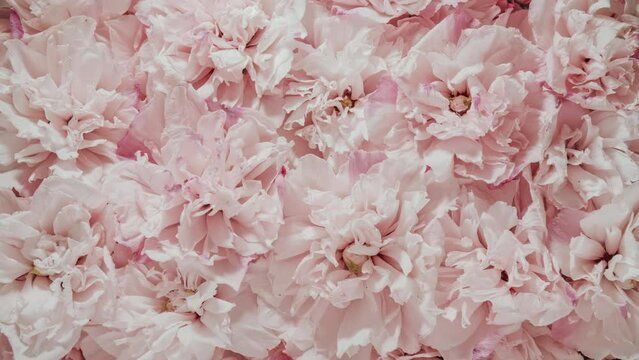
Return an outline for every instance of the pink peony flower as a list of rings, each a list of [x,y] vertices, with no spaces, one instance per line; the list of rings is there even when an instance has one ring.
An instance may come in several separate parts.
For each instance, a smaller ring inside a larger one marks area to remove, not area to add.
[[[253,357],[265,357],[268,349],[277,345],[278,339],[255,323],[255,316],[250,309],[256,306],[254,296],[250,293],[234,291],[229,285],[236,282],[223,272],[228,267],[223,260],[216,257],[205,259],[195,252],[180,250],[178,246],[162,243],[161,248],[145,250],[149,260],[144,264],[132,263],[118,270],[117,277],[119,285],[116,316],[98,326],[85,329],[91,340],[114,358],[123,359],[173,359],[178,357],[203,359],[218,358],[228,349]],[[238,313],[232,310],[241,305]]]
[[[525,322],[535,326],[547,326],[567,315],[572,309],[571,299],[564,290],[567,286],[550,261],[549,252],[542,243],[545,231],[537,200],[528,207],[520,219],[517,209],[502,202],[490,203],[472,193],[461,194],[459,209],[429,224],[424,231],[427,242],[443,247],[436,294],[436,305],[442,309],[432,333],[424,339],[424,343],[438,350],[444,358],[468,359],[486,358],[495,351],[499,342],[519,329]]]
[[[128,11],[134,1],[130,0],[27,0],[7,0],[16,11],[29,33],[34,34],[64,22],[68,19],[75,16],[85,16],[93,18],[96,22],[100,22],[123,15]]]
[[[140,250],[143,239],[174,236],[184,249],[195,250],[204,255],[221,254],[228,251],[229,256],[253,256],[267,252],[275,239],[281,222],[281,206],[272,186],[289,154],[290,145],[275,133],[275,124],[250,109],[217,110],[209,112],[205,103],[191,88],[177,87],[167,96],[157,95],[143,111],[120,146],[127,148],[132,144],[142,144],[152,155],[155,164],[139,160],[135,163],[121,163],[105,181],[105,189],[114,195],[112,202],[120,233],[115,235],[117,240],[136,251]]]
[[[563,222],[576,229],[566,232],[559,232],[551,239],[553,254],[560,265],[562,273],[570,279],[576,292],[576,307],[573,314],[552,327],[555,338],[577,349],[591,358],[603,358],[610,355],[620,358],[630,358],[639,351],[639,325],[636,319],[639,315],[639,306],[635,299],[639,270],[637,259],[639,228],[639,186],[635,184],[627,188],[610,203],[590,213],[584,213],[565,210],[558,214],[564,218]],[[592,332],[596,332],[602,336],[592,337]]]
[[[362,121],[357,125],[354,119],[363,110],[367,95],[375,91],[379,79],[383,74],[386,67],[382,57],[378,50],[383,28],[362,17],[357,16],[339,17],[330,17],[326,11],[317,5],[309,9],[311,13],[307,19],[312,30],[304,44],[300,44],[293,67],[283,86],[284,90],[285,109],[288,113],[283,128],[304,139],[309,148],[325,152],[333,151],[342,153],[355,148],[355,141],[363,136]],[[344,35],[339,37],[333,35],[339,31]]]
[[[101,327],[86,329],[92,339],[113,357],[124,359],[150,358],[159,359],[169,359],[179,357],[194,358],[197,353],[202,358],[212,358],[218,347],[228,346],[230,333],[228,312],[234,305],[217,297],[217,283],[202,278],[197,272],[187,272],[182,275],[181,269],[158,269],[148,268],[143,265],[132,264],[119,270],[117,278],[121,288],[118,295],[117,311],[116,316]]]
[[[586,111],[569,102],[564,102],[559,113],[555,138],[548,149],[536,175],[537,183],[543,185],[551,202],[559,208],[585,208],[590,200],[598,200],[620,194],[624,188],[639,180],[639,166],[633,159],[633,155],[626,142],[633,137],[633,115],[621,112]]]
[[[543,48],[547,50],[545,58],[545,80],[550,88],[560,95],[588,109],[597,110],[613,110],[622,109],[636,111],[639,100],[639,61],[636,55],[639,50],[639,39],[637,31],[637,18],[630,16],[618,16],[624,12],[622,2],[613,1],[609,2],[562,0],[532,1],[529,18],[536,42]]]
[[[287,173],[284,200],[284,222],[273,252],[259,269],[251,285],[271,308],[290,323],[281,329],[288,355],[327,358],[367,358],[374,351],[383,356],[399,348],[412,353],[420,349],[419,339],[431,332],[437,310],[432,302],[437,270],[434,262],[440,250],[424,241],[420,219],[436,217],[452,205],[450,196],[455,193],[455,185],[434,183],[417,160],[406,163],[390,159],[377,163],[352,180],[345,166],[335,173],[324,160],[310,155],[300,159],[295,169]]]
[[[96,23],[87,17],[74,17],[37,35],[26,37],[22,40],[10,40],[5,42],[12,69],[4,69],[0,74],[0,135],[2,139],[2,155],[0,159],[0,172],[3,186],[15,188],[24,193],[32,191],[41,180],[52,174],[66,177],[79,175],[116,160],[115,147],[136,113],[134,95],[117,91],[124,74],[119,73],[105,44],[96,41],[94,34]]]
[[[500,339],[492,346],[491,353],[487,356],[474,352],[474,358],[481,359],[485,358],[487,359],[504,360],[511,359],[524,360],[533,358],[546,359],[582,360],[583,358],[577,351],[558,342],[552,338],[551,328],[547,327],[534,327],[524,323],[521,329]]]
[[[305,6],[303,0],[261,1],[252,0],[207,2],[199,0],[191,0],[178,4],[169,0],[141,0],[136,7],[138,16],[146,26],[149,40],[141,50],[142,68],[149,76],[149,91],[168,93],[173,86],[188,82],[196,88],[202,97],[209,98],[228,106],[264,107],[269,111],[268,105],[258,102],[265,95],[277,92],[274,88],[290,70],[293,58],[294,39],[305,34],[300,22]],[[280,108],[269,109],[281,111],[281,105],[273,105]]]
[[[372,0],[323,0],[332,7],[332,12],[339,15],[346,14],[355,14],[373,19],[378,22],[385,23],[394,18],[406,15],[417,15],[432,2],[428,0],[392,0],[388,1]]]
[[[60,358],[71,349],[78,339],[83,326],[91,321],[102,321],[110,311],[109,296],[113,285],[111,275],[113,265],[108,252],[104,250],[104,227],[99,221],[104,200],[95,194],[95,190],[79,181],[52,177],[45,180],[33,196],[28,207],[0,215],[0,245],[2,249],[2,260],[0,264],[0,301],[4,305],[0,311],[0,331],[7,337],[16,358]]]
[[[535,73],[539,68],[543,54],[515,30],[496,26],[483,26],[476,29],[464,28],[470,19],[459,14],[450,16],[428,32],[393,70],[401,91],[400,108],[414,122],[425,127],[421,130],[422,148],[433,170],[442,175],[452,172],[461,177],[497,185],[516,177],[527,165],[540,161],[552,133],[556,112],[553,98],[542,92],[537,82]]]
[[[172,216],[171,212],[179,211],[179,206],[183,204],[183,199],[174,198],[173,194],[181,188],[176,187],[170,173],[161,167],[149,162],[146,158],[142,157],[136,161],[124,161],[114,165],[102,180],[102,191],[108,195],[109,201],[104,211],[105,219],[109,224],[107,238],[109,247],[113,252],[114,260],[119,267],[127,264],[131,259],[139,255],[145,244],[146,238],[155,238],[166,228],[174,225],[179,222],[179,213]]]

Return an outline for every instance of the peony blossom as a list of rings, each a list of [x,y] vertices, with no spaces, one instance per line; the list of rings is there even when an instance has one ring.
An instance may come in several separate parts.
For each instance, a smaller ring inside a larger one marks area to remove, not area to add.
[[[623,109],[636,111],[639,100],[639,60],[636,55],[639,48],[639,40],[637,30],[638,18],[629,15],[620,16],[624,11],[622,3],[615,1],[609,2],[561,0],[542,1],[532,1],[529,18],[536,42],[543,48],[547,50],[545,58],[545,79],[549,88],[558,94],[588,109],[597,110],[612,110]]]
[[[106,21],[110,19],[118,17],[126,13],[132,5],[133,0],[99,0],[95,1],[81,0],[9,0],[9,2],[19,16],[22,23],[29,33],[36,33],[47,29],[61,23],[70,18],[76,16],[85,16],[93,18],[97,22]]]
[[[330,17],[323,8],[317,6],[308,10],[314,12],[306,19],[315,23],[304,44],[300,44],[293,68],[284,83],[285,108],[288,114],[284,123],[284,129],[293,131],[296,136],[302,137],[309,148],[325,152],[333,151],[343,153],[355,147],[354,142],[362,131],[361,126],[355,125],[354,117],[361,112],[366,102],[366,96],[375,90],[378,80],[384,73],[386,67],[383,60],[382,54],[378,51],[383,28],[360,16]],[[339,38],[332,35],[339,30],[345,35]]]
[[[588,357],[603,358],[609,354],[621,358],[629,358],[638,352],[637,339],[639,335],[639,324],[636,319],[639,315],[635,286],[639,272],[639,265],[637,261],[639,226],[639,185],[634,185],[627,188],[610,203],[590,213],[567,209],[559,213],[557,227],[564,231],[555,231],[555,236],[551,239],[553,252],[561,267],[562,274],[570,279],[575,290],[576,303],[575,312],[552,327],[555,339],[577,348]],[[596,331],[603,335],[595,339],[589,336],[591,331]]]
[[[2,139],[2,155],[0,159],[0,176],[3,186],[27,193],[33,190],[41,180],[52,174],[67,177],[89,172],[104,164],[116,160],[116,144],[125,133],[128,126],[137,112],[134,106],[136,99],[135,94],[118,91],[123,77],[113,60],[108,47],[94,38],[95,21],[79,15],[33,36],[5,41],[11,68],[0,71],[0,135]]]
[[[432,331],[437,310],[432,302],[437,270],[434,264],[440,249],[425,242],[422,231],[417,225],[422,218],[435,217],[451,205],[449,195],[454,193],[454,185],[434,183],[416,160],[410,167],[402,167],[400,162],[390,159],[377,162],[350,175],[345,166],[335,173],[326,162],[311,155],[300,158],[295,169],[287,173],[284,197],[284,223],[272,254],[262,266],[266,266],[266,279],[256,279],[254,286],[269,304],[296,328],[303,329],[302,333],[284,330],[287,353],[296,356],[310,357],[367,358],[373,351],[383,356],[398,348],[414,353],[420,348],[419,339]],[[310,173],[320,174],[321,181]]]
[[[147,28],[149,40],[140,51],[142,59],[141,69],[148,73],[150,90],[166,93],[174,86],[187,82],[196,88],[202,97],[210,98],[227,106],[260,106],[259,99],[275,91],[275,87],[290,70],[293,58],[294,39],[305,34],[300,22],[304,9],[304,2],[299,0],[271,1],[244,0],[238,1],[214,1],[190,0],[178,4],[172,1],[141,0],[136,7],[138,16]]]
[[[104,198],[94,196],[94,189],[78,181],[51,177],[44,181],[27,204],[23,203],[0,215],[0,245],[2,249],[2,260],[0,266],[0,301],[5,305],[0,312],[0,331],[7,337],[16,358],[32,359],[49,358],[58,358],[66,354],[79,338],[82,327],[91,321],[105,318],[110,310],[110,295],[113,284],[111,274],[113,267],[109,254],[104,248],[104,228],[100,220],[100,210],[104,205]]]
[[[540,216],[538,206],[529,206],[520,219],[517,209],[501,201],[490,203],[471,192],[462,196],[459,209],[429,224],[425,231],[430,242],[443,248],[436,295],[436,304],[442,309],[433,331],[425,340],[426,344],[436,349],[446,358],[478,358],[474,355],[481,352],[486,358],[494,352],[497,345],[526,323],[536,326],[547,326],[569,314],[572,309],[568,286],[548,261],[549,250],[541,243],[544,235],[539,226]],[[450,337],[451,332],[457,336]]]
[[[121,286],[117,294],[116,315],[101,325],[87,328],[88,337],[107,354],[119,359],[172,359],[178,357],[205,359],[217,357],[229,349],[251,356],[265,356],[268,348],[277,346],[277,338],[254,323],[252,318],[246,316],[250,308],[252,295],[245,292],[238,292],[236,279],[224,271],[229,268],[224,259],[212,258],[206,260],[194,252],[181,250],[176,246],[164,241],[158,248],[145,250],[148,260],[143,263],[132,263],[118,270],[116,279]],[[241,313],[234,313],[235,302],[242,304]]]
[[[631,114],[623,112],[586,111],[566,101],[562,106],[558,116],[557,129],[553,142],[546,151],[537,174],[537,182],[545,187],[549,199],[556,207],[577,209],[586,207],[589,202],[618,195],[629,185],[639,180],[639,167],[633,159],[632,151],[628,148],[627,141],[635,137],[633,127],[635,122]]]
[[[422,146],[435,172],[443,174],[453,172],[458,176],[497,185],[513,179],[529,164],[540,161],[552,133],[556,110],[553,98],[542,91],[537,82],[535,74],[542,60],[542,52],[514,30],[496,26],[485,26],[478,28],[466,28],[469,19],[460,15],[451,15],[428,32],[409,52],[393,71],[402,94],[399,105],[404,113],[421,127]]]
[[[147,152],[153,158],[153,164],[140,159],[133,163],[121,163],[103,185],[115,195],[112,204],[120,231],[115,238],[135,251],[140,251],[144,238],[174,236],[184,249],[195,250],[206,255],[220,254],[228,251],[230,256],[252,256],[265,253],[275,239],[281,222],[281,208],[273,184],[287,158],[290,145],[275,133],[273,123],[249,109],[214,110],[209,111],[205,102],[191,88],[178,87],[168,96],[158,96],[143,110],[127,135],[119,145],[121,154],[126,155],[138,148]],[[148,127],[156,127],[156,132],[143,131]],[[126,181],[128,186],[122,187],[122,181]],[[133,196],[118,196],[127,193]]]

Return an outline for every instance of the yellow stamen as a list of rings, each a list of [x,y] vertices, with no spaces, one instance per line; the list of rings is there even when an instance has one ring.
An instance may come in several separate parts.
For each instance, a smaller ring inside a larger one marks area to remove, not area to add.
[[[165,298],[163,309],[164,312],[173,312],[176,310],[176,306],[174,305],[173,304],[169,298]]]
[[[348,96],[344,96],[340,101],[341,104],[343,109],[347,109],[353,107],[354,103],[352,99]]]
[[[31,269],[30,273],[35,275],[38,276],[48,276],[45,274],[39,269],[35,266]]]
[[[173,312],[177,310],[178,306],[174,304],[170,297],[165,295],[164,299],[164,303],[162,309],[163,312]],[[188,289],[184,289],[182,295],[184,295],[176,299],[178,303],[182,300],[195,294],[197,292],[194,290]],[[180,290],[173,290],[169,292],[169,295],[172,295],[179,294]]]
[[[361,265],[359,265],[351,260],[345,259],[345,264],[348,270],[355,275],[357,275],[357,276],[361,275]]]
[[[472,102],[470,97],[463,95],[459,95],[455,96],[451,96],[449,99],[449,109],[457,114],[461,116],[467,112]]]

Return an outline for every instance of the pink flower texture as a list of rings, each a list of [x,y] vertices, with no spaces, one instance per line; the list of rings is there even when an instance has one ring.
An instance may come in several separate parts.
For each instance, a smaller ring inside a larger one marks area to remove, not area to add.
[[[69,18],[75,16],[87,16],[92,18],[98,22],[106,21],[124,15],[129,9],[134,2],[131,0],[102,0],[94,1],[82,0],[78,1],[68,0],[10,0],[8,1],[20,17],[22,24],[28,33],[36,33],[44,30],[63,22]]]
[[[281,204],[277,195],[276,182],[289,155],[290,144],[275,132],[275,123],[249,109],[210,109],[191,87],[175,87],[168,96],[158,95],[141,112],[127,135],[119,144],[119,154],[128,155],[138,147],[148,153],[143,158],[137,149],[138,158],[120,162],[112,167],[112,172],[104,177],[104,189],[114,195],[110,204],[118,228],[113,239],[135,251],[143,250],[145,241],[151,238],[160,239],[169,236],[177,240],[184,249],[195,250],[206,256],[228,251],[230,256],[250,257],[266,253],[277,236],[282,216]],[[155,132],[148,132],[148,128],[156,128]]]
[[[0,0],[0,359],[37,360],[581,360],[639,360],[639,12],[634,0]]]
[[[108,317],[111,309],[110,300],[113,288],[113,263],[105,246],[105,229],[100,221],[101,211],[106,199],[95,195],[95,189],[76,180],[51,177],[46,179],[30,199],[13,198],[12,194],[2,194],[6,203],[13,202],[0,214],[2,258],[0,269],[0,298],[3,305],[0,315],[0,330],[7,337],[16,358],[34,359],[41,358],[60,358],[68,352],[79,338],[83,327],[91,321]]]
[[[411,352],[419,350],[419,339],[432,331],[437,310],[433,301],[437,269],[434,265],[441,250],[425,241],[420,219],[435,218],[454,204],[455,184],[434,183],[418,160],[411,166],[406,166],[396,159],[378,160],[363,167],[357,165],[343,166],[335,173],[323,159],[309,155],[299,159],[298,167],[287,175],[284,198],[284,223],[272,254],[266,261],[265,279],[255,279],[255,286],[275,310],[290,318],[291,326],[308,329],[302,334],[283,329],[288,351],[305,356],[329,356],[334,353],[338,358],[365,358],[376,353],[384,356],[398,348]],[[321,179],[311,175],[311,171],[317,172]]]
[[[394,71],[403,96],[398,100],[404,112],[419,125],[423,125],[425,134],[422,147],[427,147],[426,155],[437,172],[453,172],[459,176],[498,185],[518,175],[524,167],[539,161],[551,135],[556,116],[555,99],[540,88],[537,72],[542,62],[543,53],[514,29],[494,25],[468,29],[470,18],[457,14],[446,18],[423,37],[398,64]]]
[[[0,75],[0,116],[2,147],[1,165],[3,186],[16,188],[19,192],[27,192],[35,187],[37,183],[51,174],[68,177],[77,176],[100,167],[106,163],[116,161],[116,145],[135,116],[136,94],[119,88],[124,77],[106,44],[98,41],[94,35],[96,24],[91,18],[80,16],[71,18],[42,32],[19,39],[4,41],[9,62]]]
[[[300,43],[293,68],[285,81],[285,107],[288,113],[283,127],[303,139],[307,147],[324,152],[345,152],[353,147],[351,138],[355,137],[360,130],[350,124],[351,118],[361,111],[366,95],[375,90],[377,80],[386,68],[381,54],[377,54],[382,28],[362,17],[354,16],[345,19],[327,16],[328,12],[322,8],[317,6],[308,10],[313,13],[317,28],[313,28],[304,43]],[[338,39],[333,35],[338,29],[347,36]]]
[[[398,1],[394,0],[387,1],[371,0],[334,0],[325,2],[330,4],[333,12],[339,14],[357,14],[363,16],[368,17],[377,21],[385,23],[394,18],[406,15],[417,15],[429,5],[431,1],[423,0],[402,0]]]
[[[552,247],[564,275],[571,279],[576,293],[576,306],[572,315],[557,323],[553,330],[554,337],[574,346],[577,345],[585,354],[594,358],[604,357],[608,354],[621,358],[629,358],[638,353],[636,324],[639,308],[635,295],[635,290],[639,266],[636,255],[639,250],[639,186],[635,185],[627,188],[609,203],[588,214],[573,210],[563,210],[558,216],[567,227],[565,232],[558,232],[552,240]],[[599,331],[605,335],[595,341],[583,336],[592,331]]]
[[[530,18],[534,36],[542,48],[547,49],[545,69],[545,78],[550,88],[574,102],[588,109],[597,110],[613,110],[617,109],[636,110],[639,103],[639,63],[637,56],[639,49],[638,17],[632,16],[633,12],[624,15],[623,2],[571,1],[540,1],[531,3]]]
[[[210,97],[226,106],[269,107],[269,100],[260,101],[262,97],[278,90],[274,88],[290,70],[293,58],[294,38],[304,36],[304,28],[299,24],[305,5],[301,0],[271,1],[241,0],[235,1],[215,1],[189,0],[178,4],[173,1],[140,0],[136,6],[138,16],[147,29],[148,40],[139,52],[142,60],[141,69],[148,73],[150,85],[154,91],[167,92],[175,85],[184,82],[191,83],[203,97]]]

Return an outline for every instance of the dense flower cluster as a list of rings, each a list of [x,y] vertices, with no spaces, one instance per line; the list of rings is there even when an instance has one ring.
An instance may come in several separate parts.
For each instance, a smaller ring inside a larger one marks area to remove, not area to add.
[[[626,0],[10,0],[0,4],[0,358],[44,360],[172,359],[365,360],[382,359],[521,360],[638,359],[639,344],[639,5]]]

